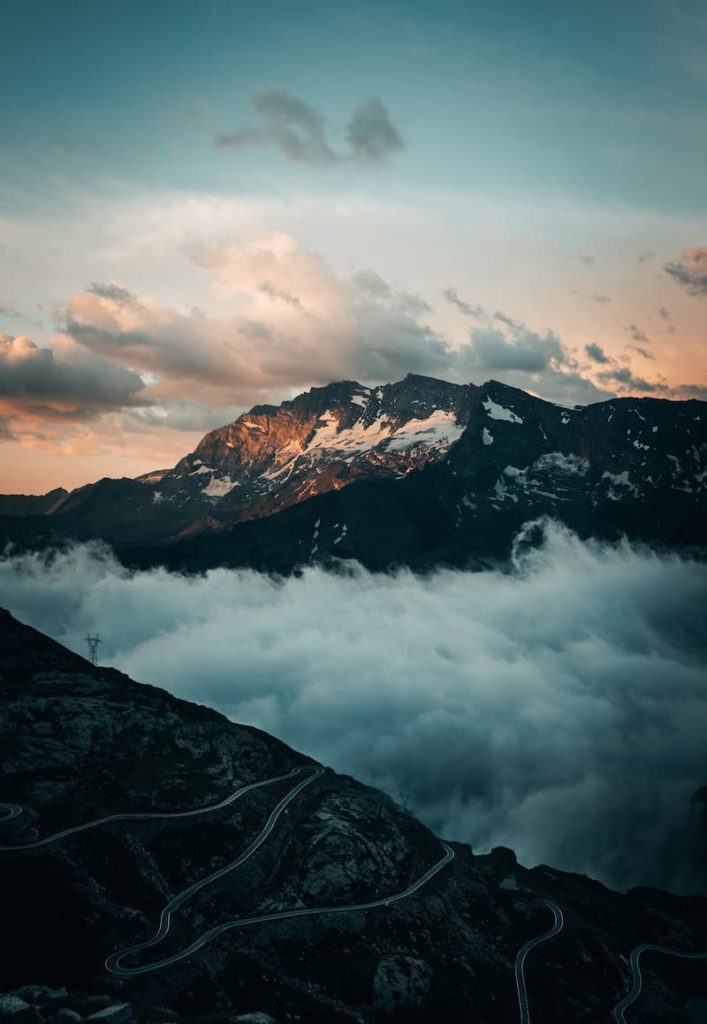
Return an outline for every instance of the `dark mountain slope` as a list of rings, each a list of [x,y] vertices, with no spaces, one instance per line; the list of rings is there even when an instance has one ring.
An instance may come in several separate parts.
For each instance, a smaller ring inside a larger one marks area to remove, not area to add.
[[[42,495],[8,494],[0,495],[0,516],[51,515],[56,512],[67,497],[69,492],[62,488],[57,488]]]
[[[629,987],[627,957],[634,945],[647,940],[690,951],[705,945],[706,901],[640,889],[621,896],[588,879],[544,868],[524,870],[506,849],[479,858],[462,844],[451,844],[456,857],[423,887],[400,903],[370,910],[269,922],[226,933],[176,965],[128,979],[114,978],[103,966],[107,954],[150,937],[166,902],[185,887],[234,859],[258,833],[293,782],[285,780],[250,792],[229,806],[194,818],[111,822],[28,852],[0,854],[0,902],[5,943],[0,965],[0,987],[15,994],[0,1004],[19,1011],[37,1024],[63,1007],[86,1014],[108,1003],[129,1003],[121,1018],[160,1022],[189,1020],[345,1022],[439,1021],[504,1024],[518,1020],[512,965],[520,946],[552,924],[545,899],[555,900],[566,916],[564,931],[529,957],[527,979],[534,1019],[555,1022],[607,1021],[613,1006]],[[271,737],[107,669],[97,669],[3,612],[0,622],[2,800],[25,809],[1,825],[5,845],[22,844],[114,812],[186,810],[222,800],[238,787],[314,764]],[[172,930],[159,946],[135,956],[138,964],[176,952],[220,921],[280,909],[339,905],[385,897],[406,888],[440,859],[444,848],[432,833],[380,793],[327,770],[293,799],[263,844],[245,864],[196,894],[175,912]],[[650,963],[650,976],[631,1020],[686,1022],[688,996],[707,997],[704,965],[668,959]],[[68,992],[49,992],[40,986],[67,987]]]

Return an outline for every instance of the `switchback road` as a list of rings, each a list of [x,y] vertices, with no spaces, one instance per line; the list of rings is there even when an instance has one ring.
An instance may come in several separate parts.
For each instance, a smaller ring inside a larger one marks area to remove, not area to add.
[[[305,908],[259,915],[227,921],[205,932],[190,945],[172,955],[145,965],[134,967],[125,967],[120,963],[125,957],[153,945],[157,937],[125,950],[112,954],[107,958],[105,966],[111,973],[124,977],[143,974],[166,967],[190,956],[205,945],[225,932],[233,929],[270,922],[298,918],[347,913],[388,906],[407,898],[412,895],[426,884],[454,858],[454,851],[443,841],[444,856],[407,888],[400,892],[371,901],[345,905]],[[227,867],[227,871],[235,866],[235,862]],[[238,863],[242,863],[244,859],[239,859]]]
[[[527,990],[524,973],[524,967],[527,956],[535,947],[555,936],[561,931],[564,925],[564,919],[562,911],[556,904],[549,900],[545,900],[545,904],[552,912],[554,916],[554,924],[550,930],[530,940],[521,948],[516,957],[515,964],[515,979],[518,999],[520,1019],[521,1024],[529,1024],[530,1018]]]
[[[213,812],[228,806],[247,793],[262,787],[291,778],[305,771],[316,770],[317,776],[325,770],[311,765],[306,765],[294,769],[287,773],[241,787],[219,802],[192,810],[175,812],[138,812],[118,813],[102,817],[98,819],[62,830],[42,839],[28,843],[8,846],[0,846],[0,852],[19,852],[31,850],[46,846],[77,833],[110,823],[125,821],[175,819],[186,818]],[[0,823],[4,823],[22,813],[22,806],[13,804],[0,803],[0,807],[10,811],[4,818],[0,819]]]
[[[632,974],[632,986],[630,991],[615,1007],[613,1012],[615,1024],[626,1024],[625,1012],[638,998],[642,990],[643,982],[640,965],[640,958],[644,952],[655,952],[674,957],[692,960],[707,958],[707,952],[701,953],[688,953],[677,951],[654,944],[642,944],[633,949],[630,956],[630,963]]]
[[[242,787],[218,803],[188,811],[174,812],[134,812],[113,814],[60,831],[42,839],[27,843],[0,847],[0,852],[25,852],[46,846],[80,832],[110,823],[142,820],[186,818],[222,809],[250,791],[309,772],[308,776],[297,783],[278,803],[270,814],[262,830],[238,857],[223,867],[198,880],[175,896],[162,910],[157,931],[150,939],[109,955],[105,962],[106,969],[112,974],[125,977],[143,974],[171,965],[191,955],[218,936],[229,930],[256,924],[307,916],[318,916],[354,912],[392,905],[411,896],[425,885],[455,857],[454,850],[443,842],[444,856],[404,890],[372,901],[338,906],[303,908],[231,920],[208,930],[186,948],[160,960],[141,966],[124,966],[122,960],[160,943],[169,933],[172,913],[196,893],[242,865],[258,850],[271,834],[280,816],[303,789],[324,774],[324,768],[306,764],[287,773]],[[0,802],[0,810],[7,812],[0,819],[1,824],[22,814],[22,806]]]

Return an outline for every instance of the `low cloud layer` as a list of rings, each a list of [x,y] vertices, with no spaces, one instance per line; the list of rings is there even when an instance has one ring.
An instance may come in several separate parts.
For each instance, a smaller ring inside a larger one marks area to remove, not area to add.
[[[559,526],[551,526],[541,547],[518,546],[513,574],[442,572],[422,580],[408,574],[375,577],[357,568],[342,576],[310,568],[301,578],[278,582],[254,573],[218,570],[196,580],[155,572],[130,575],[101,550],[81,546],[47,564],[37,557],[5,558],[0,564],[0,604],[79,651],[87,628],[104,636],[103,661],[185,697],[215,706],[236,720],[257,725],[332,766],[408,799],[413,810],[444,836],[471,842],[479,852],[501,843],[515,848],[521,860],[590,873],[614,885],[653,884],[685,891],[707,889],[705,807],[691,798],[707,781],[707,688],[705,684],[707,573],[705,565],[634,549],[582,543]]]
[[[315,106],[283,89],[271,87],[255,92],[250,103],[257,122],[256,126],[217,135],[215,140],[218,147],[236,150],[256,147],[275,148],[292,162],[317,165],[355,164],[361,166],[373,166],[385,163],[406,145],[384,104],[377,98],[372,98],[357,105],[352,112],[344,130],[346,150],[338,150],[329,142],[325,118]]]

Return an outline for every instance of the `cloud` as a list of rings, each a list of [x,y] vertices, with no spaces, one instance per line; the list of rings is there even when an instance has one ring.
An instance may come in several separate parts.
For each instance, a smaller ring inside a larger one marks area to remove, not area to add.
[[[486,327],[474,328],[471,332],[471,344],[472,354],[469,358],[470,363],[483,371],[500,372],[508,370],[518,370],[530,373],[536,373],[547,369],[552,363],[561,364],[565,361],[565,355],[561,341],[555,333],[549,330],[542,335],[529,329],[524,324],[508,324],[505,328]]]
[[[491,314],[479,305],[471,305],[460,298],[455,288],[448,288],[443,293],[444,298],[463,313],[479,322],[470,330],[468,344],[457,350],[457,360],[463,375],[470,376],[477,381],[490,375],[500,376],[505,382],[530,391],[546,399],[569,405],[604,400],[614,395],[601,389],[580,373],[576,361],[557,334],[548,328],[542,333],[533,330],[524,323],[500,311]]]
[[[500,311],[491,315],[485,314],[485,323],[471,328],[468,345],[458,351],[458,358],[465,371],[475,379],[499,375],[505,382],[561,404],[573,405],[605,400],[613,396],[613,392],[602,389],[580,372],[575,359],[557,334],[548,328],[541,334]]]
[[[595,293],[590,296],[592,301],[598,304],[606,304],[611,303],[612,299],[610,297],[599,293]]]
[[[603,383],[610,384],[614,386],[619,385],[622,392],[630,393],[641,392],[648,394],[659,394],[666,397],[671,396],[676,397],[674,390],[662,381],[650,381],[634,373],[630,367],[615,365],[610,369],[599,373],[598,377]]]
[[[139,375],[112,362],[91,355],[74,346],[58,344],[57,351],[39,347],[27,336],[11,336],[0,332],[0,411],[10,422],[21,421],[27,430],[31,421],[77,421],[94,419],[108,411],[136,407],[145,402],[144,383]]]
[[[639,328],[636,324],[630,323],[625,329],[636,342],[650,343],[650,339],[646,335],[641,328]]]
[[[0,604],[79,651],[87,629],[102,633],[104,661],[180,696],[213,705],[236,720],[258,726],[330,765],[398,796],[408,792],[415,812],[447,838],[469,841],[479,853],[497,844],[511,845],[525,864],[546,863],[588,873],[618,887],[647,883],[688,892],[707,888],[707,860],[694,793],[707,782],[704,748],[707,719],[705,684],[707,565],[629,547],[583,543],[559,526],[549,526],[540,546],[519,542],[513,572],[438,572],[421,579],[407,573],[374,576],[356,568],[335,575],[308,568],[301,577],[279,581],[255,573],[215,570],[200,578],[173,576],[161,571],[132,574],[98,550],[80,546],[49,561],[34,555],[0,560]]]
[[[373,98],[359,104],[353,112],[346,128],[346,136],[353,160],[364,165],[371,165],[383,163],[392,155],[404,149],[405,143],[399,131],[393,123],[387,110],[379,99]]]
[[[648,350],[640,346],[636,345],[626,346],[628,350],[634,351],[644,358],[651,361],[655,361],[656,358],[654,354]]]
[[[707,295],[707,246],[684,249],[681,262],[667,262],[662,269],[687,290],[690,295],[701,296]]]
[[[328,141],[325,118],[313,105],[283,89],[271,87],[257,91],[251,99],[251,106],[259,122],[257,127],[217,135],[215,140],[218,147],[239,150],[255,147],[273,147],[293,162],[316,165],[327,165],[353,163],[363,166],[381,165],[406,146],[386,107],[378,98],[372,98],[357,105],[345,127],[344,135],[349,148],[342,152],[333,148]]]
[[[12,306],[0,306],[0,315],[8,319],[19,319],[32,326],[41,328],[42,324],[38,320],[29,318],[18,309]]]
[[[675,332],[675,328],[670,310],[665,307],[661,307],[658,311],[659,316],[666,326],[667,331],[673,335]]]
[[[463,314],[476,318],[484,317],[484,309],[479,305],[471,305],[460,298],[455,288],[447,288],[443,293],[444,298],[452,305],[456,306]]]
[[[360,269],[348,278],[337,274],[319,254],[303,249],[292,236],[278,232],[260,232],[234,244],[218,246],[191,245],[184,250],[194,266],[206,276],[218,313],[168,307],[114,282],[96,283],[71,298],[59,319],[65,343],[141,375],[145,382],[144,398],[152,403],[153,413],[133,418],[138,426],[156,422],[187,428],[190,404],[194,411],[193,427],[204,422],[204,408],[212,407],[214,427],[235,407],[246,408],[257,402],[277,402],[311,386],[352,378],[371,384],[399,379],[411,372],[478,384],[493,376],[552,401],[570,405],[604,400],[616,394],[603,379],[590,380],[557,333],[549,329],[538,331],[500,311],[491,314],[462,300],[453,288],[446,291],[445,299],[475,319],[466,339],[452,340],[431,326],[433,310],[424,298],[387,281],[370,268]]]
[[[610,362],[609,358],[604,351],[602,347],[595,343],[590,343],[585,345],[585,352],[590,359],[597,363],[606,364]]]
[[[178,311],[114,285],[96,285],[70,299],[62,320],[64,333],[77,345],[151,376],[149,395],[154,400],[187,399],[224,406],[239,402],[247,406],[258,400],[281,400],[282,393],[353,376],[375,381],[398,379],[408,372],[441,373],[454,370],[455,356],[450,344],[421,320],[430,308],[421,297],[391,286],[372,271],[361,271],[350,279],[338,277],[318,255],[302,249],[292,237],[278,233],[264,233],[249,242],[214,248],[192,246],[187,252],[193,263],[210,276],[213,292],[224,307],[223,317],[209,316],[198,310]]]

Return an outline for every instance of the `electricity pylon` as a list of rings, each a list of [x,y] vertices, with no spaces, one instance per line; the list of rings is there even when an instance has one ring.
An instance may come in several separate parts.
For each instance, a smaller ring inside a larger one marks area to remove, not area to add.
[[[99,644],[101,640],[98,634],[92,637],[88,633],[85,638],[88,648],[88,659],[92,665],[96,666],[98,657],[97,650]]]

